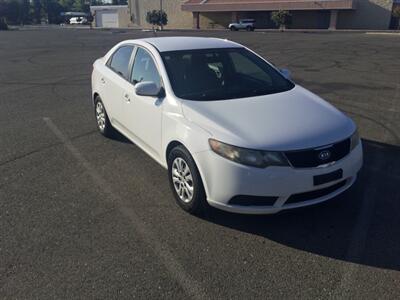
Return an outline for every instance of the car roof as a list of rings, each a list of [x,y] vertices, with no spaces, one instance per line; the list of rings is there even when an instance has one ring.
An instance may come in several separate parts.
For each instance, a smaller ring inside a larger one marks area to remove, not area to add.
[[[237,43],[223,39],[203,37],[157,37],[153,38],[149,38],[141,39],[139,40],[152,45],[156,48],[161,52],[173,51],[186,50],[207,49],[224,48],[242,48],[243,46]]]

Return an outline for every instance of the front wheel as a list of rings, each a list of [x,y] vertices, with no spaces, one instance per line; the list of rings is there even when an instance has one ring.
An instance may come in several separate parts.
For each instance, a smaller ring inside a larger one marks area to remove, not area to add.
[[[177,146],[168,154],[168,172],[170,185],[175,198],[179,206],[189,213],[196,215],[204,213],[208,205],[207,204],[205,192],[199,172],[195,163],[192,157],[186,148],[182,146]]]

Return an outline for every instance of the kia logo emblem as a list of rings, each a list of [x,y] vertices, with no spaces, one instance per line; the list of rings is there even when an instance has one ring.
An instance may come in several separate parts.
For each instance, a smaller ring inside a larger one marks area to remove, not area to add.
[[[328,160],[331,156],[331,152],[327,150],[323,150],[325,151],[321,151],[318,155],[318,158],[321,160]]]

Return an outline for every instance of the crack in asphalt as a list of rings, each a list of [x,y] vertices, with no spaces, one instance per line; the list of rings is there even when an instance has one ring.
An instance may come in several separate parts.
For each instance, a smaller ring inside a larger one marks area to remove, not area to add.
[[[14,157],[10,159],[0,162],[0,167],[16,161],[27,157],[33,154],[38,153],[45,150],[64,144],[61,142],[55,142],[57,143],[50,144],[45,146],[25,153]],[[86,132],[82,134],[71,137],[70,140],[75,140],[92,134],[97,132],[97,130],[91,130],[93,131]]]

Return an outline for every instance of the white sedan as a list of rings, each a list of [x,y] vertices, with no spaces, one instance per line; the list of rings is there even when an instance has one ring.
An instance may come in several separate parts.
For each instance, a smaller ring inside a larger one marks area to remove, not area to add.
[[[177,203],[188,212],[198,214],[210,206],[233,212],[255,214],[267,214],[323,202],[343,192],[353,184],[362,165],[363,156],[361,142],[354,122],[340,111],[317,96],[292,81],[288,71],[279,70],[251,50],[235,42],[213,38],[183,37],[164,37],[122,41],[94,63],[92,78],[92,97],[98,129],[104,136],[112,136],[116,129],[137,145],[151,157],[168,170],[170,184]]]
[[[82,24],[80,25],[86,24],[88,23],[87,18],[83,17],[72,17],[71,19],[70,17],[69,24],[73,25],[80,24]]]

